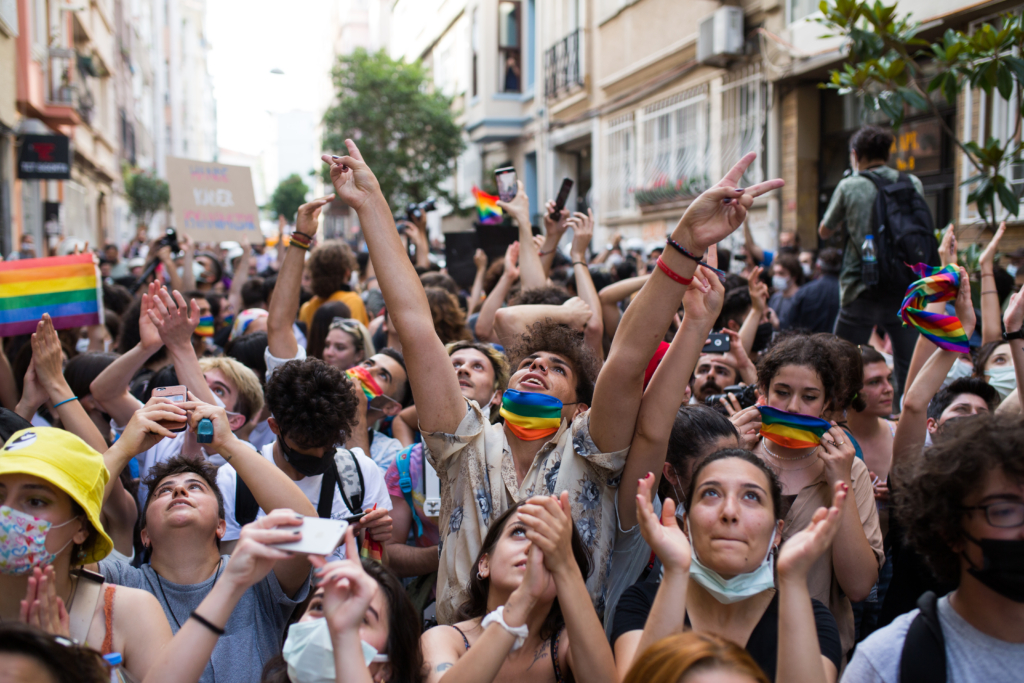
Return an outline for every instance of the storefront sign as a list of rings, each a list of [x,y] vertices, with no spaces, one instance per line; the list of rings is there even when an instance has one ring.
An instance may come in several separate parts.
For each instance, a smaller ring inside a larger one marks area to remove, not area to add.
[[[890,164],[898,170],[919,175],[928,175],[941,171],[941,133],[940,122],[936,118],[904,123],[895,133],[895,138],[890,152],[891,156]]]
[[[21,179],[66,180],[71,178],[71,154],[69,138],[62,135],[24,135],[19,137],[19,148],[17,177]]]
[[[170,188],[170,199],[176,227],[199,242],[248,241],[254,244],[263,244],[250,168],[171,157],[167,157],[167,178]]]

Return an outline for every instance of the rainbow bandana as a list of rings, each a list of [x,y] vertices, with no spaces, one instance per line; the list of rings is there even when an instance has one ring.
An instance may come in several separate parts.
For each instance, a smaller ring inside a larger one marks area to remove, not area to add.
[[[768,406],[757,406],[761,414],[762,425],[760,431],[762,436],[783,447],[793,449],[803,449],[819,446],[822,436],[831,428],[831,424],[824,420],[806,415],[779,410]]]
[[[499,412],[511,432],[521,440],[530,441],[548,438],[557,431],[561,423],[561,412],[563,405],[558,398],[544,394],[507,389],[503,394],[502,406]]]
[[[900,315],[905,325],[909,324],[918,329],[922,335],[942,349],[959,353],[969,353],[968,340],[961,322],[957,317],[923,310],[926,304],[954,300],[958,292],[960,281],[959,269],[954,264],[939,268],[920,263],[910,267],[921,279],[910,285],[900,310]]]
[[[195,330],[195,335],[203,337],[212,337],[214,334],[214,316],[210,315],[211,316],[201,316],[198,325]]]
[[[346,370],[346,375],[355,383],[360,385],[369,402],[382,395],[382,391],[379,385],[366,368],[359,366],[355,366]]]

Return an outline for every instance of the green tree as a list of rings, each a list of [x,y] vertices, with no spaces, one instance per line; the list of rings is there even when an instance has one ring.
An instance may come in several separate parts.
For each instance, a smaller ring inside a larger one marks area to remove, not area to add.
[[[288,223],[294,223],[298,208],[305,202],[309,189],[300,176],[293,173],[281,182],[274,191],[270,199],[269,206],[273,213],[275,219],[283,216]]]
[[[408,63],[391,59],[384,51],[372,53],[358,48],[352,54],[340,57],[332,73],[338,101],[324,115],[324,148],[336,154],[346,154],[344,140],[349,137],[356,141],[364,158],[376,175],[384,195],[394,210],[401,210],[410,202],[419,202],[430,196],[443,197],[450,205],[458,207],[457,199],[441,186],[453,173],[456,161],[464,147],[460,128],[451,109],[452,99],[440,93],[430,91],[428,73],[420,62]]]
[[[964,154],[977,173],[962,183],[972,188],[967,200],[976,203],[979,214],[994,230],[996,215],[996,201],[1013,216],[1019,215],[1020,198],[1008,180],[1015,164],[1020,164],[1024,144],[1021,140],[1021,118],[1024,114],[1022,87],[1024,78],[1024,17],[1007,14],[994,25],[986,23],[970,34],[948,29],[939,41],[929,42],[917,37],[922,27],[908,15],[898,16],[896,4],[884,5],[878,0],[872,4],[864,0],[823,0],[820,5],[823,16],[817,20],[838,35],[848,39],[849,58],[842,68],[831,72],[831,79],[823,87],[834,89],[841,94],[854,93],[863,98],[866,111],[881,111],[899,128],[907,108],[935,113],[950,138]],[[939,113],[936,101],[940,96],[953,106],[965,86],[980,90],[990,107],[995,96],[1008,101],[1016,93],[1016,131],[1004,140],[985,132],[985,143],[962,140]]]
[[[136,218],[138,224],[148,225],[154,214],[159,211],[168,207],[170,198],[169,185],[164,181],[150,173],[139,169],[131,170],[126,168],[124,172],[125,191],[128,199],[131,212]]]

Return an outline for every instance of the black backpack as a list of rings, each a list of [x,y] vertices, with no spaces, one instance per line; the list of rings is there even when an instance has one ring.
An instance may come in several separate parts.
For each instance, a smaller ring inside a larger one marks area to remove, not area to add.
[[[901,654],[900,667],[900,682],[905,683],[943,683],[947,680],[946,657],[944,639],[937,611],[937,598],[935,593],[930,591],[923,594],[918,601],[919,614],[912,620],[906,636]]]
[[[877,192],[872,214],[872,229],[874,237],[878,271],[878,283],[869,289],[868,297],[890,299],[896,296],[902,298],[910,284],[918,279],[909,266],[924,263],[934,267],[940,265],[937,241],[934,234],[933,221],[928,207],[922,195],[918,193],[909,176],[901,171],[896,181],[891,182],[873,172],[864,172],[859,174],[875,184]]]
[[[334,487],[338,488],[345,503],[354,516],[362,511],[365,489],[364,479],[356,457],[351,451],[343,448],[337,448],[332,464],[323,475],[317,510],[318,518],[327,519],[331,517],[334,498]],[[251,491],[242,478],[236,475],[235,519],[240,527],[252,522],[257,518],[260,509]]]

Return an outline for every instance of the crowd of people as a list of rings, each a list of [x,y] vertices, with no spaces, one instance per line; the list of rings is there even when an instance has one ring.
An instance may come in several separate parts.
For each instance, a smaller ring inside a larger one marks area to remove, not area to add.
[[[335,193],[300,206],[290,236],[274,248],[244,244],[201,245],[164,238],[100,250],[105,324],[58,331],[45,313],[32,334],[2,339],[0,382],[0,670],[17,681],[219,683],[580,681],[617,683],[736,682],[1013,681],[1024,659],[1024,294],[997,256],[1002,227],[982,252],[977,274],[959,265],[955,229],[947,229],[936,249],[949,285],[925,309],[961,326],[971,352],[957,352],[898,319],[904,292],[878,294],[860,246],[871,233],[876,174],[892,182],[900,176],[886,165],[892,133],[868,126],[851,140],[852,174],[839,185],[819,229],[823,239],[845,230],[842,248],[804,249],[785,232],[775,253],[758,246],[745,220],[756,198],[783,186],[781,179],[740,187],[751,153],[690,204],[666,241],[655,249],[592,248],[595,214],[545,206],[542,237],[533,236],[525,187],[501,206],[518,238],[493,264],[478,251],[472,288],[464,289],[432,261],[422,215],[397,226],[375,177],[351,139],[346,156],[325,156]],[[342,240],[316,241],[320,211],[337,198],[355,211],[367,249],[357,254]],[[340,544],[325,555],[282,548],[312,533],[308,517],[347,522]],[[734,255],[718,245],[742,228],[743,251]]]

